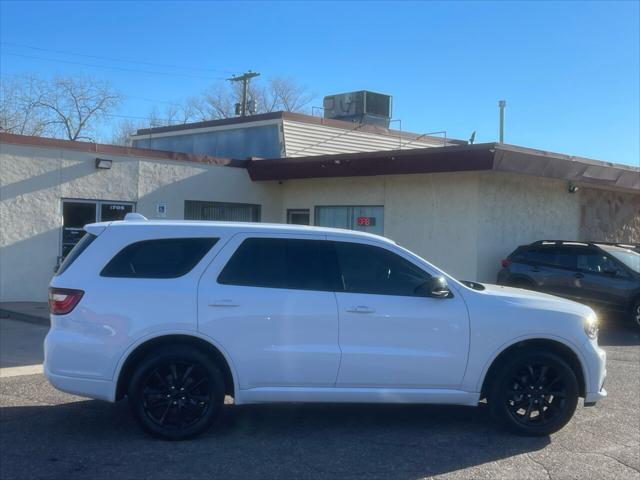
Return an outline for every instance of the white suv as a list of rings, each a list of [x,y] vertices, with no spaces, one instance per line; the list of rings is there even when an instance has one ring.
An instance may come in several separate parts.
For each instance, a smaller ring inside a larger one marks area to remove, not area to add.
[[[580,395],[588,406],[604,397],[605,353],[597,345],[597,320],[591,308],[564,299],[524,290],[459,281],[386,238],[352,231],[281,225],[204,222],[150,221],[131,213],[125,221],[86,225],[86,234],[64,261],[50,286],[51,329],[45,341],[45,373],[51,383],[62,391],[113,402],[127,396],[134,415],[145,431],[169,439],[189,438],[206,430],[220,414],[225,395],[233,396],[235,404],[274,402],[365,402],[454,404],[475,406],[485,398],[495,416],[521,434],[546,435],[563,427],[572,417]]]

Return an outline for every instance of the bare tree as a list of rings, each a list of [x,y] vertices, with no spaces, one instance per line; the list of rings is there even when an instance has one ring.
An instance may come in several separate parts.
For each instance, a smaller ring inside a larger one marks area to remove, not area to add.
[[[128,118],[124,118],[114,124],[111,134],[110,141],[111,144],[125,146],[132,146],[131,135],[136,133],[137,130],[142,128],[149,127],[142,121],[136,121]]]
[[[55,136],[62,136],[72,140],[88,140],[93,141],[97,126],[106,119],[109,115],[121,102],[121,96],[113,90],[108,82],[101,81],[91,77],[56,77],[49,84],[43,94],[39,97],[38,106],[45,111],[51,127]]]
[[[314,96],[305,87],[298,84],[291,78],[274,77],[263,83],[256,81],[252,82],[249,87],[249,101],[255,103],[256,109],[253,113],[263,113],[275,111],[306,112],[308,104],[313,100]],[[191,121],[228,118],[235,116],[235,104],[241,102],[241,84],[237,82],[233,84],[225,83],[216,84],[204,92],[201,97],[190,99],[190,117]]]
[[[0,84],[0,131],[25,135],[31,135],[38,136],[46,134],[50,121],[39,107],[39,101],[43,91],[43,82],[32,76],[21,76],[10,80],[5,78]]]
[[[266,111],[273,111],[278,110],[290,112],[305,112],[309,103],[314,99],[314,95],[310,94],[306,88],[296,83],[293,79],[289,78],[276,77],[269,80],[268,85],[262,96],[269,98],[267,104],[271,109]]]
[[[2,82],[0,100],[0,130],[12,133],[66,138],[70,140],[93,140],[92,136],[96,135],[98,127],[120,103],[121,97],[109,84],[91,77],[57,77],[49,81],[27,76],[18,76],[15,80]]]

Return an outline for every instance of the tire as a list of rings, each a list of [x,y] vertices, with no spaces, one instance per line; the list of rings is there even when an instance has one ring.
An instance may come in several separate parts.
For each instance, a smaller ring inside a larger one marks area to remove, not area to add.
[[[630,319],[632,323],[636,328],[636,329],[640,330],[640,298],[634,302],[634,303],[630,313]]]
[[[186,346],[174,346],[155,351],[146,356],[135,369],[128,387],[128,400],[132,413],[143,430],[156,437],[171,440],[182,440],[194,437],[208,430],[220,415],[224,401],[224,381],[220,370],[208,356],[195,348]]]
[[[569,422],[575,411],[578,402],[579,390],[577,378],[571,367],[560,357],[552,353],[523,350],[507,358],[499,368],[491,385],[488,398],[490,410],[493,416],[515,433],[530,436],[539,436],[548,435],[561,429]]]

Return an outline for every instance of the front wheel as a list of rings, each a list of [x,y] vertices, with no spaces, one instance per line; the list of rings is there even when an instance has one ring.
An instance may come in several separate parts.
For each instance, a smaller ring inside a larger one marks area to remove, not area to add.
[[[570,366],[560,357],[554,354],[528,350],[516,354],[505,361],[494,378],[488,399],[491,413],[518,434],[538,436],[551,434],[559,430],[567,424],[575,412],[579,395],[577,378]]]
[[[631,319],[634,325],[637,329],[640,329],[640,299],[638,299],[634,304],[631,311]]]
[[[193,348],[185,346],[175,346],[152,352],[140,363],[133,373],[127,393],[131,410],[141,427],[150,434],[166,439],[175,440],[187,439],[202,433],[209,428],[220,414],[224,401],[224,382],[220,371],[207,355]]]

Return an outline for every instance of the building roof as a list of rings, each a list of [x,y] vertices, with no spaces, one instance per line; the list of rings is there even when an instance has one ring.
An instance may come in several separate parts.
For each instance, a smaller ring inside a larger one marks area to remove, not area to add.
[[[502,171],[544,177],[563,179],[570,181],[612,187],[640,192],[640,168],[498,143],[481,144],[402,150],[262,160],[251,160],[247,167],[252,180],[271,180],[386,175],[468,171]]]
[[[367,124],[355,124],[351,122],[296,113],[279,111],[242,117],[237,117],[176,125],[150,128],[137,130],[136,134],[131,137],[135,139],[144,136],[169,133],[186,134],[191,130],[213,128],[233,125],[248,126],[247,124],[272,120],[283,120],[346,130],[365,132],[391,137],[405,141],[434,143],[441,146],[444,141],[443,137],[426,135],[386,128],[379,126]],[[446,138],[446,144],[466,144],[466,141]]]
[[[255,181],[408,174],[468,171],[501,171],[543,177],[562,179],[573,182],[640,193],[640,168],[510,145],[493,143],[388,151],[368,152],[288,158],[240,160],[174,152],[28,136],[5,133],[0,133],[0,144],[11,144],[88,152],[98,155],[112,155],[142,157],[152,159],[194,162],[233,167],[247,168],[250,178]]]
[[[12,134],[4,132],[0,132],[0,144],[6,144],[23,145],[44,148],[55,148],[94,153],[97,155],[113,155],[143,157],[153,159],[184,161],[236,167],[246,167],[246,161],[202,155],[169,151],[146,149],[98,143],[48,138],[43,137]]]

